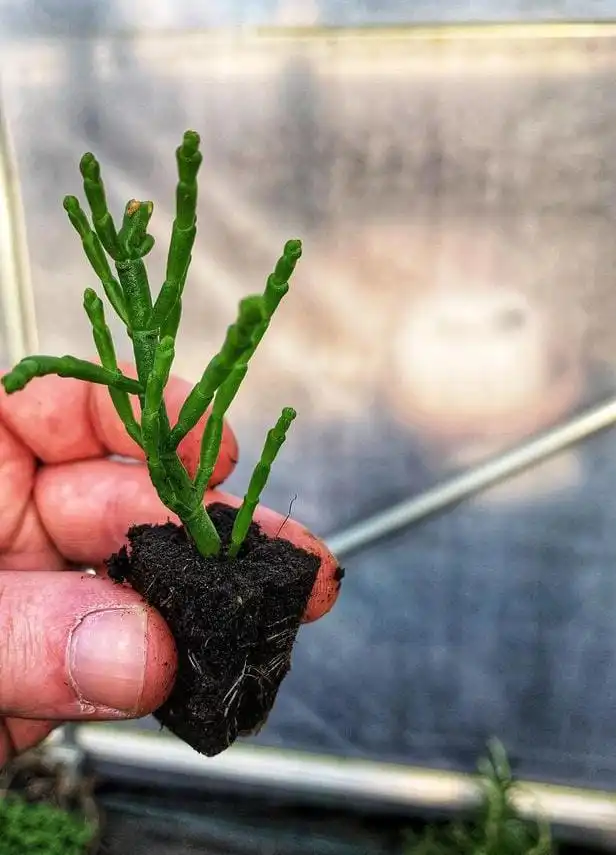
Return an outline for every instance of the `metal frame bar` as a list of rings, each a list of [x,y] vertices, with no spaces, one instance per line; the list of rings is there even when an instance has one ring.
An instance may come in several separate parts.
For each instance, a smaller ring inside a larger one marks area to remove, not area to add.
[[[415,497],[410,498],[339,533],[328,539],[328,546],[338,556],[347,556],[385,537],[455,505],[483,490],[536,464],[599,432],[616,424],[616,397],[518,447],[504,453]]]
[[[2,326],[7,342],[7,354],[12,364],[27,355],[38,350],[38,336],[27,248],[25,222],[15,155],[6,122],[0,112],[0,306],[3,322]]]
[[[137,782],[159,774],[169,781],[172,776],[191,784],[197,781],[207,788],[220,787],[285,795],[301,801],[339,804],[350,799],[357,808],[405,810],[411,814],[421,812],[457,812],[476,806],[481,793],[476,778],[470,775],[363,760],[318,756],[296,751],[286,751],[238,744],[214,758],[203,757],[175,738],[150,732],[132,732],[117,726],[92,724],[75,728],[75,748],[95,766],[125,767]],[[525,782],[521,782],[513,797],[520,814],[529,818],[541,817],[562,829],[565,837],[574,840],[591,838],[609,846],[616,842],[616,794]],[[49,742],[49,752],[64,761],[67,757],[65,745],[57,733]]]
[[[230,27],[159,32],[155,30],[108,32],[87,37],[93,42],[103,73],[112,67],[107,48],[110,42],[129,41],[137,59],[146,66],[163,64],[167,76],[186,75],[186,62],[195,63],[199,70],[215,69],[218,75],[242,75],[247,73],[232,55],[238,48],[250,51],[251,67],[258,61],[268,68],[289,56],[291,49],[316,50],[320,74],[339,73],[340,67],[351,73],[358,69],[363,72],[366,57],[389,74],[425,73],[450,75],[455,72],[447,65],[435,64],[424,51],[414,51],[412,46],[475,41],[478,45],[498,39],[502,43],[523,40],[536,46],[545,40],[565,42],[591,39],[603,48],[598,57],[581,51],[578,62],[569,53],[557,62],[558,74],[587,73],[590,63],[612,69],[614,65],[613,54],[604,47],[616,34],[615,19],[591,21],[568,21],[563,19],[554,22],[429,24],[419,22],[406,26],[315,28],[246,27],[240,30]],[[21,82],[36,85],[42,79],[53,85],[58,75],[58,53],[67,40],[52,36],[33,36],[2,43],[2,61]],[[555,66],[542,52],[535,50],[531,58],[518,57],[517,61],[523,70],[543,73],[553,71]],[[468,70],[476,68],[483,74],[487,72],[483,55],[481,51],[467,54]],[[331,63],[323,53],[322,45],[334,37],[339,43],[338,57]]]

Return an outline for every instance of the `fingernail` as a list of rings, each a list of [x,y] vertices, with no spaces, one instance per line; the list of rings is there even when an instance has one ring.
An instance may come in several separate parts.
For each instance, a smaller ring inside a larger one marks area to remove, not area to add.
[[[132,712],[138,710],[144,686],[147,650],[147,610],[137,607],[100,610],[86,615],[72,633],[68,655],[68,668],[70,677],[81,701],[97,707],[104,707],[124,712]]]

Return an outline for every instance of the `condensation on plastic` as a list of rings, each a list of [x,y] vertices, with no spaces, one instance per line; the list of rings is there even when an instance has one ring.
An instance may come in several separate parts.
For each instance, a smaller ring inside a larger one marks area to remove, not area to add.
[[[81,292],[94,281],[60,205],[63,194],[80,190],[77,160],[87,148],[99,154],[115,211],[131,196],[152,196],[156,206],[153,229],[161,247],[152,253],[153,280],[160,283],[172,214],[175,147],[185,126],[201,131],[204,150],[198,243],[188,287],[177,369],[193,379],[232,318],[237,297],[260,287],[287,237],[300,234],[306,250],[291,293],[254,364],[250,383],[234,407],[237,424],[249,420],[258,438],[288,401],[310,415],[302,421],[309,433],[342,415],[370,413],[381,391],[392,386],[400,361],[414,365],[419,406],[440,406],[426,391],[436,380],[422,355],[398,349],[425,282],[465,289],[472,279],[474,310],[482,316],[482,286],[496,284],[506,295],[495,300],[529,315],[524,370],[539,395],[544,353],[556,339],[568,342],[568,357],[557,359],[565,377],[561,394],[575,397],[582,340],[596,358],[612,358],[612,227],[611,38],[480,38],[461,34],[443,42],[402,30],[397,35],[344,38],[183,34],[157,37],[14,41],[4,50],[5,99],[19,156],[41,348],[91,354],[90,333],[81,308]],[[420,307],[426,323],[412,335],[430,345],[429,325],[450,309],[435,304]],[[313,504],[304,510],[311,524],[323,525]],[[519,380],[515,395],[536,394]],[[248,464],[259,444],[247,440]],[[474,398],[495,394],[478,385]],[[497,359],[517,358],[497,349]],[[474,371],[472,360],[459,370]]]
[[[285,403],[301,412],[272,480],[266,501],[285,513],[297,493],[292,512],[320,533],[329,534],[378,512],[609,397],[614,393],[616,164],[613,27],[556,32],[429,34],[410,30],[337,34],[320,32],[132,34],[120,37],[13,39],[2,51],[6,105],[18,154],[42,351],[92,352],[80,294],[93,280],[61,208],[62,194],[79,191],[78,158],[88,148],[100,155],[114,209],[135,195],[155,201],[153,272],[160,282],[172,214],[175,146],[186,126],[202,132],[204,153],[198,239],[178,354],[177,371],[194,379],[218,342],[240,296],[261,287],[286,237],[303,236],[306,257],[232,413],[243,451],[233,486],[241,491],[264,434]],[[616,484],[612,432],[608,433],[430,523],[350,560],[342,600],[329,618],[302,632],[294,667],[262,739],[306,749],[470,769],[489,735],[505,738],[525,774],[607,786],[616,762],[612,688],[616,683],[616,641],[613,636]]]
[[[61,0],[27,0],[17,5],[7,0],[0,0],[0,18],[5,33],[35,35],[50,33],[68,35],[95,30],[107,32],[119,29],[133,29],[165,32],[224,26],[307,26],[341,27],[446,23],[581,21],[613,20],[616,14],[616,0],[501,0],[497,3],[492,0],[416,0],[412,4],[405,0],[268,0],[228,0],[224,4],[213,0],[185,0],[181,5],[169,0],[138,0],[128,5],[116,0],[102,5],[93,0],[66,3]]]

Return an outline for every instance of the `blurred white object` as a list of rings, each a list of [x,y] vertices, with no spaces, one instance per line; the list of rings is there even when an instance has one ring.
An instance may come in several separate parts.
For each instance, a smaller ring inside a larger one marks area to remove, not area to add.
[[[551,316],[518,291],[481,286],[453,291],[441,289],[416,302],[394,345],[394,358],[399,380],[396,387],[401,397],[398,407],[436,451],[436,457],[443,469],[473,465],[566,418],[582,393],[582,371],[579,347],[559,334]],[[576,450],[570,450],[481,494],[480,502],[514,501],[531,494],[537,496],[576,485],[582,475]]]
[[[407,418],[431,437],[446,440],[452,452],[476,445],[494,450],[551,425],[569,410],[581,392],[580,350],[559,338],[551,318],[520,292],[483,287],[452,291],[440,290],[418,300],[411,308],[408,318],[394,344],[394,358],[398,379],[396,385],[400,399],[398,409],[406,414]]]

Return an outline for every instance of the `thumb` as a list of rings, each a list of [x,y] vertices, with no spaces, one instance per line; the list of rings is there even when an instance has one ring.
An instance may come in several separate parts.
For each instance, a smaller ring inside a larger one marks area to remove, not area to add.
[[[0,715],[51,720],[95,720],[132,718],[147,714],[162,704],[171,690],[176,668],[176,653],[173,640],[162,617],[143,602],[135,592],[104,579],[73,571],[51,572],[4,571],[0,576]]]

